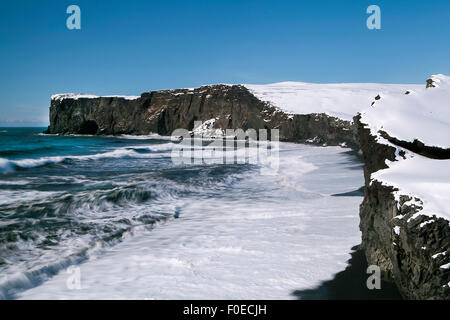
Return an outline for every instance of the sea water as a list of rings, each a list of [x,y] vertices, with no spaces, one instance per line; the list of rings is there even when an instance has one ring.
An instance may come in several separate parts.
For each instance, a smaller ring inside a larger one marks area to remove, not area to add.
[[[348,149],[337,147],[318,147],[280,142],[278,173],[274,175],[263,175],[257,164],[176,165],[171,158],[172,140],[157,136],[118,136],[112,137],[43,135],[43,128],[0,128],[0,298],[53,299],[279,299],[293,298],[292,292],[314,287],[345,268],[352,247],[360,243],[358,211],[362,196],[354,192],[364,184],[361,165]]]

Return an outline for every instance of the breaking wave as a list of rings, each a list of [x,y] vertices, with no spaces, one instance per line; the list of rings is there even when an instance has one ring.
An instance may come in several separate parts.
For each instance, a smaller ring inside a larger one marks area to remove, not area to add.
[[[52,156],[15,160],[11,160],[0,158],[0,173],[9,173],[17,169],[26,169],[67,162],[68,161],[73,161],[96,160],[118,158],[145,158],[163,156],[163,153],[172,149],[173,145],[174,144],[168,143],[167,144],[159,145],[131,147],[119,148],[112,151],[88,155],[78,155],[56,156]]]
[[[280,150],[279,174],[274,176],[260,174],[260,164],[243,163],[192,165],[180,166],[171,161],[174,144],[159,137],[91,137],[38,135],[39,129],[22,128],[0,142],[0,172],[5,174],[0,177],[0,299],[66,297],[95,298],[121,296],[132,298],[205,298],[273,298],[288,297],[298,284],[309,286],[328,278],[347,260],[346,251],[360,239],[355,211],[360,201],[354,197],[332,197],[327,195],[355,189],[361,185],[362,176],[340,162],[348,157],[331,148],[317,148],[285,144]],[[82,264],[83,289],[68,292],[66,267]],[[212,153],[210,147],[202,145],[200,155],[222,159],[231,154]],[[131,286],[122,285],[129,275],[136,277]],[[174,290],[161,293],[163,286]],[[34,148],[36,152],[31,155],[26,151]],[[6,154],[13,149],[18,154]],[[236,152],[230,148],[223,152]]]
[[[53,195],[43,199],[32,199],[25,202],[0,205],[0,272],[3,274],[8,265],[16,271],[3,280],[0,276],[0,298],[12,299],[17,292],[36,286],[70,265],[77,264],[87,259],[92,253],[120,242],[126,237],[140,228],[149,229],[156,223],[163,222],[177,215],[176,197],[180,194],[187,191],[183,186],[160,180],[157,181],[115,186],[104,189],[83,190],[75,194],[66,193]]]

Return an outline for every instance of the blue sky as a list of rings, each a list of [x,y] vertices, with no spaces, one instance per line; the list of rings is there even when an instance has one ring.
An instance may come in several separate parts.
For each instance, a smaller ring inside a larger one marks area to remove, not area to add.
[[[0,31],[1,39],[0,62],[0,124],[45,124],[48,117],[48,109],[51,93],[76,92],[99,94],[124,94],[137,95],[145,91],[168,88],[190,87],[214,83],[266,83],[282,81],[337,82],[423,83],[429,75],[437,73],[450,74],[450,0],[423,1],[332,0],[302,1],[230,0],[100,1],[94,0],[24,1],[2,0],[0,7]],[[375,3],[381,8],[382,30],[369,30],[366,26],[366,7]],[[81,9],[81,30],[67,30],[66,25],[66,7],[76,3]]]

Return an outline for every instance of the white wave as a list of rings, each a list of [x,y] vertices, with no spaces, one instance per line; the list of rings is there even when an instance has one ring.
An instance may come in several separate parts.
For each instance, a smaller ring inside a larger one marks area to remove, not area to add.
[[[85,137],[108,138],[116,138],[120,139],[137,140],[169,140],[169,141],[173,138],[170,136],[163,136],[156,133],[152,133],[147,135],[134,135],[130,134],[112,135],[106,135],[98,136],[100,135],[82,134],[63,134],[57,133],[53,134],[45,133],[37,133],[34,135],[41,136],[59,136],[64,135],[62,136],[81,137]]]
[[[171,140],[171,136],[162,136],[158,134],[154,133],[155,134],[143,135],[131,135],[125,134],[117,136],[108,136],[106,137],[111,137],[124,139],[137,140]]]
[[[62,134],[56,133],[57,134],[53,134],[41,132],[39,133],[35,133],[32,135],[41,136],[59,136]]]
[[[28,181],[30,180],[17,180],[13,181],[9,180],[0,180],[0,185],[24,185],[30,182]]]
[[[173,145],[169,143],[168,144],[141,146],[133,146],[116,149],[112,151],[102,153],[87,155],[77,155],[53,156],[16,160],[11,160],[0,158],[0,173],[8,173],[14,171],[14,167],[27,168],[33,168],[51,164],[55,164],[63,162],[67,160],[95,160],[113,158],[124,158],[128,157],[133,158],[151,158],[156,157],[159,155],[151,154],[143,154],[135,151],[141,149],[156,152],[170,151]]]
[[[132,237],[79,265],[81,274],[81,290],[69,290],[66,285],[69,274],[62,272],[41,285],[20,294],[19,298],[30,299],[196,299],[290,299],[292,291],[311,288],[323,281],[331,279],[334,274],[345,269],[351,247],[360,242],[358,208],[362,197],[334,197],[329,194],[359,188],[363,183],[362,170],[354,170],[349,164],[350,157],[338,148],[323,148],[282,144],[280,154],[280,175],[289,175],[291,183],[296,186],[311,186],[310,192],[322,193],[322,197],[310,197],[289,187],[274,183],[277,178],[257,174],[257,170],[241,174],[244,178],[213,196],[205,197],[202,189],[193,197],[178,199],[179,218]],[[311,162],[318,170],[313,169]]]
[[[21,190],[20,192],[8,190],[2,190],[0,196],[0,205],[10,204],[17,203],[23,203],[27,201],[43,200],[48,198],[51,196],[55,196],[62,193],[60,192],[41,191],[31,190]]]
[[[6,159],[2,158],[0,158],[0,173],[8,173],[14,170],[12,165],[10,161]]]
[[[172,143],[165,143],[163,144],[142,145],[139,145],[127,147],[129,149],[133,149],[137,150],[142,149],[147,150],[153,152],[158,152],[171,151],[174,147],[175,145]]]

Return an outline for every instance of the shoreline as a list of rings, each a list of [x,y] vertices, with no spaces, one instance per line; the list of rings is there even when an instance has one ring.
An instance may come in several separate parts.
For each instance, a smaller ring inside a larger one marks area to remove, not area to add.
[[[359,245],[352,247],[351,257],[348,261],[348,266],[342,271],[334,275],[333,279],[325,281],[316,287],[311,289],[301,290],[296,290],[291,294],[301,300],[403,300],[403,299],[396,285],[393,283],[381,280],[381,289],[377,290],[370,290],[365,286],[366,281],[369,276],[366,272],[368,266],[364,252],[361,250]]]

